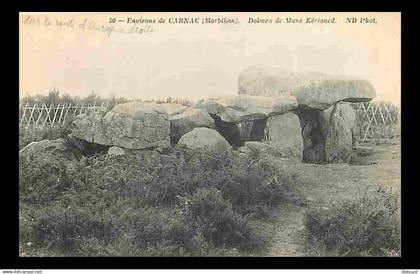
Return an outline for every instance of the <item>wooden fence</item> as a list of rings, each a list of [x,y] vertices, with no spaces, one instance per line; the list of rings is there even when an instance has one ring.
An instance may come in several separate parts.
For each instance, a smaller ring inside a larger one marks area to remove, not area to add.
[[[70,118],[80,114],[85,113],[87,109],[96,107],[100,106],[105,107],[112,107],[109,102],[104,102],[100,104],[92,103],[94,104],[85,104],[85,103],[73,105],[71,103],[67,104],[60,104],[56,105],[52,104],[48,106],[44,104],[40,105],[35,104],[31,106],[28,103],[24,105],[19,105],[19,130],[27,131],[31,129],[35,129],[46,128],[51,127],[55,125],[64,125]]]
[[[367,102],[369,103],[359,103],[352,105],[356,110],[357,115],[358,139],[358,143],[395,143],[399,141],[401,133],[401,111],[400,107],[387,103]]]
[[[400,136],[401,122],[401,113],[400,108],[389,103],[375,103],[370,102],[366,103],[355,103],[353,106],[357,114],[358,138],[358,143],[394,143],[398,141]],[[19,106],[19,129],[26,131],[37,128],[47,128],[56,125],[63,125],[70,119],[75,116],[86,112],[87,109],[99,106],[111,108],[115,105],[110,106],[110,102],[104,102],[96,106],[96,103],[87,105],[83,104],[79,105],[66,104],[54,106],[55,105],[46,106],[45,104],[39,105],[35,104],[31,106],[28,104]]]

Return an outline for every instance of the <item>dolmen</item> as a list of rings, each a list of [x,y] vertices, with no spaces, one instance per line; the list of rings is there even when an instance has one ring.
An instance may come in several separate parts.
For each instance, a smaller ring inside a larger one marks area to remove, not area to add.
[[[259,96],[270,96],[291,95],[296,98],[298,106],[292,113],[296,115],[300,123],[303,146],[302,160],[305,162],[316,163],[350,162],[352,152],[357,140],[357,123],[356,114],[351,103],[366,102],[375,98],[376,94],[372,85],[366,80],[340,76],[335,76],[317,73],[297,73],[282,69],[265,66],[251,66],[241,72],[238,81],[238,93]],[[268,126],[272,131],[288,124],[296,123],[290,120],[286,121],[276,120],[285,118],[276,117],[271,119],[277,121]],[[274,135],[278,138],[278,134]]]
[[[198,101],[194,106],[185,106],[173,103],[159,104],[151,102],[133,101],[117,105],[113,108],[95,107],[75,117],[72,123],[72,131],[64,145],[62,140],[51,142],[32,143],[26,148],[22,149],[22,154],[53,147],[54,151],[67,152],[68,147],[76,148],[83,154],[89,151],[108,151],[108,155],[121,156],[127,151],[138,150],[155,150],[161,152],[169,148],[182,145],[193,150],[207,148],[210,153],[233,155],[232,152],[262,154],[271,153],[282,157],[299,159],[308,163],[346,163],[350,161],[357,139],[357,124],[356,113],[351,103],[369,101],[375,97],[375,90],[367,80],[313,73],[298,73],[266,66],[251,66],[240,72],[238,80],[238,96],[216,96]]]

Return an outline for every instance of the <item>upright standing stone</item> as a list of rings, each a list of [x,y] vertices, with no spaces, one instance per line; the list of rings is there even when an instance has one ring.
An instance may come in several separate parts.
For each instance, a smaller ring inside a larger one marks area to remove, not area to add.
[[[299,109],[298,111],[302,129],[303,145],[303,158],[304,162],[317,163],[333,163],[342,162],[346,163],[350,161],[354,145],[357,139],[357,121],[355,111],[349,103],[343,102],[338,102],[333,106],[324,111],[316,110]]]
[[[314,163],[326,163],[325,146],[325,142],[326,134],[328,126],[328,119],[323,111],[317,110],[312,110],[298,109],[298,116],[300,121],[301,127],[301,134],[303,141],[303,162]]]
[[[357,122],[355,110],[347,103],[343,102],[335,104],[331,112],[326,138],[325,146],[326,158],[327,162],[349,162],[351,158],[353,150],[353,146],[356,140]]]
[[[303,141],[301,133],[302,129],[301,128],[299,119],[297,115],[291,112],[275,116],[273,116],[268,118],[266,127],[267,133],[267,142],[283,155],[287,157],[293,157],[302,159],[303,153]]]

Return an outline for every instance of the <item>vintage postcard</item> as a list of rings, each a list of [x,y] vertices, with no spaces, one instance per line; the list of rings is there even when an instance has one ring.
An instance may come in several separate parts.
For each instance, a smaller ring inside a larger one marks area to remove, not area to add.
[[[238,257],[401,256],[401,222],[400,205],[401,173],[401,12],[356,13],[352,12],[152,12],[130,13],[39,13],[21,12],[19,16],[19,257],[103,256],[107,257],[218,256]]]

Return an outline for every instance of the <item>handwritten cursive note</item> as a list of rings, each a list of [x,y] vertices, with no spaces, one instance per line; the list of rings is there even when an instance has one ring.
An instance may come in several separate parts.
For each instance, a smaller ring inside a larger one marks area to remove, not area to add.
[[[115,34],[128,34],[135,35],[150,34],[155,32],[155,28],[150,24],[113,24],[108,22],[104,23],[89,18],[77,19],[71,17],[63,19],[55,19],[48,17],[43,18],[26,15],[21,22],[23,26],[28,27],[39,27],[56,28],[73,30],[86,31],[93,31],[105,34],[107,38]]]

